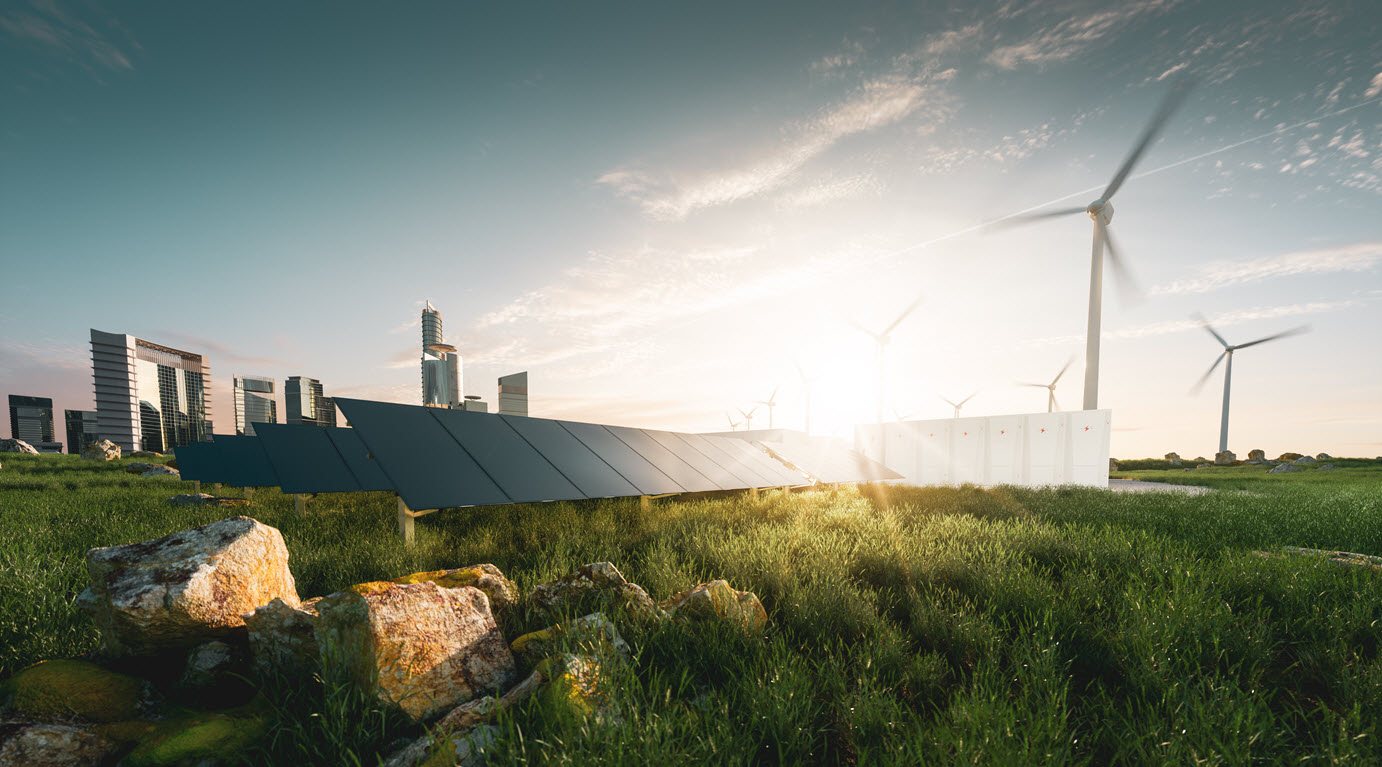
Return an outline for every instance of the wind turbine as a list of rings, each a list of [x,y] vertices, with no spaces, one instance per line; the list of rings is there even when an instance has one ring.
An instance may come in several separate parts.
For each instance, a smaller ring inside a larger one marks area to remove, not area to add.
[[[954,408],[954,418],[960,417],[960,411],[964,404],[977,395],[978,391],[976,391],[958,403],[956,403],[942,396],[940,398]]]
[[[755,407],[746,412],[742,409],[738,409],[745,420],[746,431],[752,431],[752,416],[756,411],[758,407]]]
[[[1129,154],[1099,198],[1083,208],[1069,208],[1013,217],[1013,221],[1030,221],[1085,212],[1094,221],[1086,349],[1086,359],[1083,404],[1085,410],[1097,410],[1099,352],[1101,316],[1103,255],[1106,249],[1115,277],[1126,295],[1135,296],[1138,292],[1107,230],[1113,214],[1111,199],[1128,178],[1137,163],[1184,100],[1190,86],[1189,81],[1182,80],[1174,84]]]
[[[914,412],[903,414],[895,408],[893,408],[892,411],[899,422],[902,422],[917,414]]]
[[[1072,357],[1057,375],[1049,384],[1031,383],[1020,383],[1018,385],[1045,388],[1048,390],[1048,413],[1053,412],[1059,409],[1054,392],[1057,383],[1073,362],[1074,358]]]
[[[742,424],[733,421],[731,415],[726,411],[725,415],[731,427],[731,431],[737,431],[737,427]]]
[[[1238,350],[1273,340],[1303,333],[1309,331],[1309,326],[1302,326],[1243,344],[1231,345],[1216,331],[1208,323],[1202,316],[1197,315],[1194,317],[1225,349],[1193,388],[1191,392],[1196,392],[1201,388],[1221,362],[1227,358],[1224,379],[1224,387],[1219,452],[1227,451],[1227,440],[1229,416],[1230,388],[1233,353]]]
[[[884,366],[886,346],[890,340],[890,334],[905,318],[917,308],[923,299],[919,295],[897,318],[880,332],[876,333],[865,328],[856,322],[850,322],[854,327],[873,338],[877,344],[878,385],[877,414],[876,422],[879,428],[880,442],[880,462],[886,464],[886,440],[882,439],[884,416]]]
[[[808,436],[811,432],[810,420],[811,418],[811,408],[812,386],[816,379],[807,376],[798,362],[793,359],[793,363],[802,381],[805,391],[805,431]]]
[[[756,401],[755,404],[767,406],[768,410],[769,424],[769,429],[773,429],[773,408],[776,406],[775,397],[779,387],[775,387],[768,400],[764,401]]]

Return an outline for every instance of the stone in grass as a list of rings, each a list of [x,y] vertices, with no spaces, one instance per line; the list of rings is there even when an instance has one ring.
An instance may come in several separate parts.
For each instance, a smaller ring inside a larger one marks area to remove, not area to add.
[[[1287,473],[1300,471],[1299,467],[1291,463],[1283,463],[1275,466],[1267,472],[1270,473]]]
[[[534,669],[547,681],[537,696],[541,706],[558,719],[579,720],[594,716],[596,724],[614,724],[620,721],[619,715],[610,709],[608,697],[611,669],[603,664],[618,661],[618,657],[603,659],[592,656],[563,653],[538,662]]]
[[[755,594],[732,589],[724,579],[701,584],[668,598],[661,603],[661,607],[671,613],[674,618],[695,621],[714,619],[723,620],[739,627],[751,634],[760,634],[767,626],[766,611]]]
[[[536,607],[560,612],[592,595],[609,607],[627,609],[637,615],[658,616],[660,611],[641,586],[628,582],[611,562],[597,562],[580,566],[573,572],[555,581],[539,585],[533,588],[529,595],[530,602]]]
[[[317,603],[318,617],[316,636],[325,677],[353,684],[364,693],[398,707],[415,720],[426,720],[461,703],[509,685],[514,673],[514,659],[492,616],[488,596],[472,587],[445,588],[431,581],[410,584],[370,583],[325,597]]]
[[[1302,457],[1302,454],[1291,452],[1287,452],[1278,456],[1276,460],[1283,461],[1293,461]]]
[[[38,455],[39,451],[27,442],[13,437],[12,439],[0,440],[0,452],[5,452],[25,454]]]
[[[223,708],[247,702],[254,696],[254,690],[245,678],[249,671],[245,650],[242,645],[232,645],[216,640],[198,646],[188,653],[182,674],[177,684],[178,690],[186,699],[213,708]]]
[[[1212,468],[1213,464],[1206,462],[1197,465],[1196,467],[1197,469]]]
[[[484,762],[486,751],[498,743],[501,730],[495,725],[482,723],[460,732],[449,735],[444,740],[421,765],[421,767],[476,767]]]
[[[1333,457],[1327,453],[1321,452],[1314,457],[1319,461],[1332,460]]]
[[[114,722],[133,718],[148,706],[152,692],[150,684],[136,677],[114,672],[92,663],[80,660],[52,660],[38,663],[21,670],[5,683],[0,698],[7,701],[7,707],[27,717],[44,720],[76,717],[94,722]]]
[[[1280,552],[1254,551],[1255,555],[1267,558],[1286,556],[1313,557],[1323,559],[1334,564],[1346,567],[1356,567],[1378,571],[1382,571],[1382,557],[1335,550],[1325,550],[1288,546],[1282,546]]]
[[[1236,455],[1232,452],[1227,450],[1216,453],[1213,463],[1219,466],[1224,466],[1233,465],[1236,460]]]
[[[1318,460],[1309,456],[1302,456],[1293,460],[1292,463],[1305,466],[1318,464]]]
[[[1260,449],[1254,449],[1249,451],[1248,458],[1248,462],[1260,462],[1266,460],[1264,451]]]
[[[238,638],[246,634],[243,614],[278,597],[295,606],[299,601],[288,563],[288,553],[280,531],[247,517],[237,516],[147,542],[88,550],[86,558],[92,585],[81,594],[76,603],[91,616],[103,638],[102,653],[110,657],[157,654],[162,650],[191,647],[211,639]]]
[[[553,655],[562,644],[580,644],[605,654],[616,654],[627,657],[629,653],[629,647],[619,634],[613,623],[603,613],[594,613],[577,619],[569,623],[556,625],[520,636],[509,645],[513,654],[530,662]]]
[[[1171,452],[1164,455],[1164,460],[1174,462],[1178,462],[1182,459],[1176,452]]]
[[[244,616],[248,632],[248,641],[256,670],[262,675],[307,676],[319,669],[319,651],[316,636],[316,626],[319,617],[316,606],[320,598],[305,601],[295,607],[279,597]]]
[[[1338,468],[1332,464],[1325,464],[1318,467],[1319,470],[1333,470]]]
[[[121,767],[179,767],[187,765],[238,763],[243,760],[243,752],[266,733],[268,728],[266,715],[256,707],[245,706],[221,712],[195,712],[173,717],[158,724],[142,738],[138,746],[120,762]]]
[[[138,457],[142,458],[149,457],[161,457],[164,455],[158,452],[143,450],[139,450],[130,453],[128,457]]]
[[[103,439],[88,444],[81,450],[81,457],[88,460],[109,461],[121,459],[121,448],[109,440]]]
[[[124,472],[134,474],[141,474],[156,465],[145,462],[133,461],[135,462],[122,463],[120,467]]]
[[[0,721],[0,767],[87,767],[101,764],[117,750],[118,744],[86,727],[69,724],[20,723]]]
[[[422,572],[390,580],[389,583],[405,584],[429,581],[445,588],[455,588],[463,586],[474,587],[485,593],[490,601],[492,608],[501,609],[511,606],[518,600],[519,594],[517,587],[495,565],[486,563],[456,569]],[[360,585],[367,588],[369,583]]]
[[[180,473],[177,469],[168,467],[163,465],[154,465],[141,473],[140,476],[145,478],[158,477],[165,477],[180,478]]]
[[[247,504],[243,499],[222,498],[206,493],[180,494],[168,498],[168,504],[176,506],[197,506],[206,504],[224,506],[237,506]]]

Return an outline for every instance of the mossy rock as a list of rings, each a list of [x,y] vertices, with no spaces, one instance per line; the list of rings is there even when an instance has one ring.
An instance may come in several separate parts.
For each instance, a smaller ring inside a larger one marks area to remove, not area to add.
[[[111,671],[89,662],[78,660],[54,660],[41,662],[22,670],[6,683],[4,693],[12,708],[29,717],[40,720],[75,716],[94,722],[115,722],[132,719],[137,715],[148,684],[141,679]]]
[[[601,612],[579,618],[572,622],[555,625],[519,636],[509,645],[512,654],[533,663],[554,654],[562,647],[579,645],[582,650],[592,650],[603,656],[627,656],[629,649],[612,622]]]
[[[200,712],[181,715],[158,724],[121,763],[125,767],[169,767],[206,760],[232,762],[237,760],[242,752],[262,737],[268,729],[267,718],[257,710],[247,708],[241,710],[218,713]]]
[[[420,572],[385,581],[366,582],[352,586],[348,589],[363,596],[381,593],[396,584],[411,584],[425,582],[432,582],[443,588],[455,588],[470,586],[479,589],[489,598],[492,608],[506,608],[518,599],[518,589],[494,566],[489,563],[456,569]]]
[[[592,657],[563,654],[540,661],[534,668],[548,680],[538,695],[542,706],[549,714],[559,719],[582,719],[596,713],[600,709],[602,701],[601,680],[602,668],[598,660]]]

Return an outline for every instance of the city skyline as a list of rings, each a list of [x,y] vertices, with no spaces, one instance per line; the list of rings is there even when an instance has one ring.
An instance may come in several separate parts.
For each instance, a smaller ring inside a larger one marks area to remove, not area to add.
[[[1147,298],[1126,304],[1115,285],[1105,290],[1100,405],[1112,409],[1114,455],[1211,454],[1218,441],[1220,396],[1188,391],[1219,349],[1190,317],[1198,310],[1226,335],[1255,339],[1309,322],[1315,332],[1273,344],[1235,366],[1231,449],[1382,454],[1382,355],[1366,352],[1382,316],[1382,10],[1350,3],[1261,3],[1243,11],[1172,0],[1115,6],[1083,2],[929,8],[811,5],[485,9],[432,5],[387,10],[353,4],[273,10],[17,5],[0,12],[0,85],[14,107],[0,117],[0,207],[6,326],[0,333],[0,392],[52,397],[56,410],[92,408],[86,328],[110,327],[206,353],[213,362],[211,401],[230,402],[233,369],[282,378],[309,369],[340,396],[417,403],[418,321],[427,298],[446,310],[469,387],[489,400],[498,376],[525,369],[543,381],[542,416],[695,431],[722,430],[724,414],[778,388],[775,426],[801,428],[805,393],[793,363],[813,379],[813,432],[850,438],[850,426],[874,419],[872,342],[849,326],[881,327],[921,292],[924,302],[896,331],[888,351],[887,410],[940,419],[952,412],[939,396],[982,389],[964,415],[1043,412],[1047,394],[1012,383],[1048,379],[1077,354],[1055,395],[1066,408],[1078,404],[1089,263],[1088,219],[997,230],[983,224],[1044,205],[1084,205],[1106,184],[1172,81],[1189,76],[1196,87],[1119,196],[1114,236]],[[154,285],[160,274],[159,302],[130,301]],[[265,311],[235,311],[249,295]]]

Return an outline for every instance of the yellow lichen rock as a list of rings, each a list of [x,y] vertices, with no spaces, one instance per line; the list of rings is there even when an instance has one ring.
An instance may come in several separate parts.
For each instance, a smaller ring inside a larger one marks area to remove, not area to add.
[[[487,595],[494,609],[506,608],[518,599],[518,588],[494,565],[487,563],[456,569],[420,572],[385,581],[380,581],[358,584],[350,589],[360,594],[377,593],[386,589],[392,584],[408,584],[424,582],[432,582],[444,588],[458,588],[464,586],[475,587]]]
[[[78,717],[95,722],[114,722],[133,718],[137,714],[147,684],[137,678],[113,672],[91,663],[78,660],[55,660],[41,662],[20,671],[6,684],[11,707],[22,714],[39,719]]]
[[[590,649],[603,654],[617,653],[622,656],[627,656],[629,649],[612,622],[603,613],[595,613],[580,618],[568,624],[559,624],[520,636],[509,645],[514,655],[524,658],[531,662],[550,656],[563,644],[579,644],[585,649]]]
[[[595,714],[601,707],[604,701],[603,689],[604,684],[602,667],[597,658],[564,653],[541,661],[534,668],[548,680],[540,694],[543,705],[559,716],[582,718]]]
[[[733,590],[724,579],[701,584],[673,596],[662,602],[661,606],[675,617],[685,620],[696,620],[717,619],[724,620],[739,626],[749,633],[761,633],[767,625],[766,611],[755,594]]]

